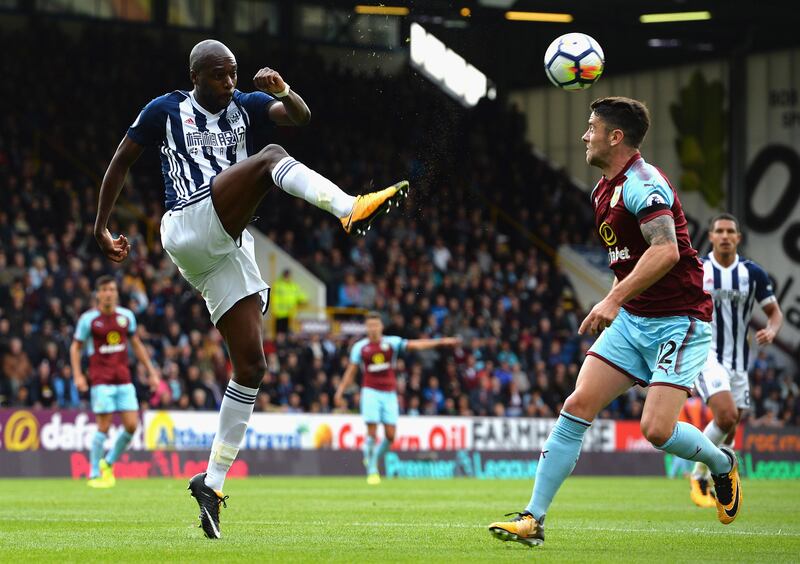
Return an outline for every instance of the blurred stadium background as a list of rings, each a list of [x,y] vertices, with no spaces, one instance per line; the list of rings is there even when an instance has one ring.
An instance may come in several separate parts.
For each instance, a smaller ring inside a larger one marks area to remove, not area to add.
[[[362,314],[375,308],[385,315],[386,333],[410,337],[462,335],[465,345],[454,351],[407,355],[398,367],[402,416],[391,476],[531,477],[537,452],[574,382],[590,340],[576,335],[577,324],[610,285],[606,257],[596,241],[587,193],[599,174],[585,164],[581,138],[591,99],[614,93],[647,101],[655,121],[642,152],[669,175],[682,197],[696,248],[707,253],[706,223],[720,209],[736,213],[746,234],[741,251],[771,272],[786,320],[776,343],[751,355],[753,411],[736,444],[749,458],[750,477],[799,477],[800,380],[800,39],[800,12],[775,1],[620,1],[477,0],[398,3],[385,6],[289,0],[0,0],[0,47],[4,55],[0,118],[0,476],[85,476],[93,419],[71,380],[68,351],[77,317],[91,305],[94,279],[111,273],[120,283],[123,304],[138,314],[141,336],[164,375],[160,387],[151,390],[141,366],[134,373],[144,424],[118,469],[118,476],[185,476],[203,467],[231,364],[199,296],[183,282],[159,244],[158,228],[164,205],[156,151],[147,152],[131,172],[111,229],[126,233],[134,248],[128,261],[116,266],[102,257],[92,235],[100,179],[124,131],[147,101],[172,89],[188,89],[187,52],[196,41],[212,36],[229,44],[239,61],[241,91],[252,89],[250,78],[260,66],[274,67],[304,96],[314,115],[309,128],[277,130],[275,141],[353,194],[407,176],[413,188],[404,212],[385,217],[364,240],[347,239],[330,216],[276,191],[267,196],[253,225],[262,273],[275,290],[264,345],[269,365],[238,474],[360,474],[358,446],[363,438],[356,391],[341,406],[331,402],[351,343],[363,332]],[[590,474],[681,473],[647,445],[637,429],[644,391],[634,388],[602,412],[577,471]],[[605,76],[588,92],[566,93],[547,85],[540,60],[548,42],[567,30],[589,33],[605,48]],[[707,11],[710,20],[643,24],[642,14]],[[685,416],[702,428],[708,415],[690,399]],[[559,22],[517,21],[507,11],[540,13]],[[276,316],[288,319],[288,332],[275,332]]]

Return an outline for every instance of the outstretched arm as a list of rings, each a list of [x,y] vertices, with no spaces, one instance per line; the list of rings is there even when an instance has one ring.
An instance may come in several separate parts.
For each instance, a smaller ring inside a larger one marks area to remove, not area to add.
[[[424,350],[438,347],[457,346],[461,343],[461,339],[457,337],[447,337],[449,338],[429,339],[421,339],[409,340],[405,349],[410,351],[417,350]]]
[[[608,295],[595,306],[580,326],[578,333],[582,334],[587,331],[592,334],[606,328],[617,315],[621,305],[645,291],[669,272],[680,259],[673,217],[669,215],[661,215],[641,225],[641,231],[649,247],[641,257],[632,271],[625,279],[614,284]]]
[[[306,125],[310,122],[311,112],[304,100],[293,90],[288,87],[288,94],[279,98],[275,102],[271,102],[268,108],[268,114],[270,119],[279,125],[298,126]],[[274,96],[286,90],[288,86],[278,72],[271,68],[266,67],[259,70],[254,77],[254,85],[260,90]]]
[[[144,148],[132,140],[126,135],[121,142],[114,155],[104,176],[100,190],[98,209],[94,230],[94,235],[103,253],[111,260],[115,262],[121,262],[127,257],[129,250],[128,241],[123,234],[114,240],[107,228],[108,221],[114,206],[124,184],[125,179],[130,168],[143,152]]]
[[[783,314],[777,302],[773,302],[763,306],[763,310],[768,318],[766,327],[756,332],[756,340],[759,345],[771,344],[779,331],[783,321]]]

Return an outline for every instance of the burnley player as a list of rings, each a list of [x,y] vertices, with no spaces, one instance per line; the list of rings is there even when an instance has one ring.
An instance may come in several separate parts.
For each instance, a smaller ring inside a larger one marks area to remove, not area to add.
[[[273,185],[338,217],[346,233],[363,234],[377,216],[398,205],[407,194],[408,182],[403,181],[380,191],[354,197],[345,193],[332,182],[288,155],[284,148],[272,143],[261,149],[255,145],[277,125],[304,126],[311,120],[308,106],[275,69],[262,68],[253,79],[257,92],[243,93],[237,89],[237,62],[231,51],[219,41],[205,40],[194,46],[189,57],[189,76],[194,88],[190,91],[175,90],[148,103],[128,130],[109,165],[102,183],[94,234],[105,256],[119,263],[129,254],[128,240],[122,235],[114,239],[106,226],[129,169],[147,147],[159,149],[165,190],[165,212],[161,222],[162,245],[185,279],[203,295],[212,321],[226,341],[234,372],[224,394],[207,470],[190,479],[189,489],[200,507],[200,524],[207,538],[220,539],[219,510],[225,499],[221,489],[245,435],[266,366],[263,345],[262,315],[269,305],[269,288],[262,278],[255,259],[254,238],[246,228],[263,198]]]
[[[577,379],[575,391],[565,401],[562,412],[542,449],[530,503],[514,520],[490,524],[490,532],[499,539],[516,541],[531,546],[544,543],[544,519],[554,496],[576,464],[585,433],[598,413],[633,384],[650,386],[641,418],[642,434],[659,450],[690,460],[701,461],[709,467],[718,493],[717,514],[723,524],[733,522],[742,504],[736,458],[730,449],[717,447],[698,428],[677,419],[690,390],[707,357],[710,343],[712,301],[703,288],[703,269],[688,236],[687,223],[678,198],[665,176],[655,167],[645,162],[638,150],[649,127],[649,112],[641,102],[620,96],[594,100],[584,136],[587,163],[602,169],[603,176],[591,194],[598,231],[616,279],[608,295],[592,309],[579,328],[579,334],[603,331],[589,351]]]
[[[378,312],[370,312],[366,318],[367,337],[356,342],[350,350],[350,361],[335,394],[334,401],[336,405],[341,403],[344,391],[351,385],[360,366],[363,373],[361,396],[361,413],[367,426],[367,435],[364,445],[364,463],[367,473],[367,484],[374,485],[381,482],[377,463],[389,449],[394,440],[399,412],[397,385],[394,369],[399,354],[405,351],[425,350],[438,347],[457,346],[460,342],[460,338],[419,339],[407,340],[397,336],[383,336],[384,325]],[[376,449],[377,437],[377,428],[380,423],[384,428],[384,437]]]
[[[136,334],[137,323],[133,312],[118,305],[118,293],[116,281],[111,276],[100,276],[96,282],[96,295],[97,307],[82,314],[77,323],[70,351],[71,364],[76,386],[81,393],[88,390],[87,380],[81,368],[81,355],[85,346],[89,359],[88,375],[91,382],[91,407],[97,421],[97,430],[93,439],[90,454],[91,468],[89,486],[97,488],[112,488],[115,483],[113,465],[128,446],[138,426],[138,403],[135,389],[130,377],[128,346],[130,344],[137,359],[146,367],[152,388],[157,385],[160,377],[150,360],[144,345]],[[119,433],[111,449],[103,456],[103,446],[106,441],[114,412],[120,414],[124,430]]]
[[[756,341],[761,346],[772,343],[782,324],[783,318],[768,275],[757,263],[740,257],[737,252],[741,237],[738,221],[733,215],[724,213],[712,218],[709,233],[712,249],[704,263],[704,287],[712,296],[714,304],[711,346],[705,366],[695,381],[695,389],[713,412],[713,420],[704,428],[704,433],[714,444],[732,446],[737,424],[743,412],[750,408],[750,390],[747,370],[749,361],[748,331],[754,304],[758,303],[767,317],[767,325],[755,333]],[[714,507],[716,503],[710,492],[710,480],[707,467],[698,461],[692,474],[690,496],[693,502],[700,507]]]

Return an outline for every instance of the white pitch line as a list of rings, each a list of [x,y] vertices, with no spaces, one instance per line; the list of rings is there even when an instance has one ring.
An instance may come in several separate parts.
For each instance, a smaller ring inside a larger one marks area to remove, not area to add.
[[[555,529],[557,530],[580,532],[592,531],[597,532],[614,532],[632,534],[694,534],[701,535],[785,537],[800,538],[800,532],[785,532],[781,529],[773,532],[765,531],[719,530],[694,528],[684,529],[655,529],[616,527],[584,527],[566,526]],[[381,522],[355,522],[336,524],[341,527],[371,527],[404,528],[469,529],[486,529],[486,525],[473,525],[462,523],[433,523]],[[90,523],[112,523],[145,524],[152,525],[154,520],[138,521],[127,519],[109,519],[74,517],[66,515],[60,518],[33,516],[6,516],[0,515],[0,521],[51,522],[55,523],[68,521]],[[237,525],[284,526],[296,526],[298,522],[292,521],[234,520],[228,522]],[[333,524],[329,521],[303,521],[305,526],[327,526]],[[160,521],[156,523],[168,523],[165,521]]]

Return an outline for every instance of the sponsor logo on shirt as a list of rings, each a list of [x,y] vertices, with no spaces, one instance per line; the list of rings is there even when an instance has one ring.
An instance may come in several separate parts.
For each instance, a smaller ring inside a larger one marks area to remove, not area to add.
[[[612,248],[614,249],[609,248],[608,252],[609,258],[609,264],[613,264],[621,260],[627,260],[631,258],[628,246],[621,249],[618,247]]]
[[[122,342],[120,333],[116,331],[110,331],[106,337],[106,344],[100,346],[98,351],[102,354],[110,354],[126,351],[126,344]]]
[[[188,132],[185,136],[187,148],[198,147],[208,148],[217,147],[227,147],[234,146],[241,142],[244,138],[246,129],[243,125],[234,130],[217,132],[203,131]]]
[[[745,303],[748,297],[748,292],[746,291],[730,289],[715,289],[711,291],[716,306],[719,306],[722,301],[730,302],[733,305],[738,305],[742,303]]]
[[[109,345],[108,344],[100,346],[98,351],[102,354],[111,354],[120,352],[124,352],[126,349],[126,345],[123,343],[119,344]]]
[[[607,222],[603,222],[599,229],[599,234],[604,243],[609,246],[617,244],[617,237],[612,228]]]

